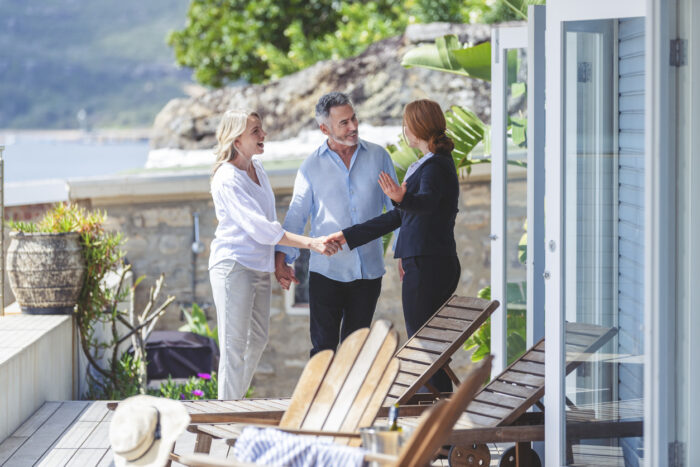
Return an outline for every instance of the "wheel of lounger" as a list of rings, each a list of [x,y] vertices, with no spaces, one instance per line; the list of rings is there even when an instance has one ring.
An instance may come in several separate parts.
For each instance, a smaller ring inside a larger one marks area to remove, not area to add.
[[[538,455],[530,446],[522,450],[523,453],[520,462],[520,467],[541,467],[541,462]],[[505,451],[504,452],[499,463],[499,467],[516,467],[516,449],[514,445]]]
[[[489,448],[484,444],[472,443],[474,444],[459,446],[452,446],[449,452],[448,459],[448,465],[451,467],[489,467],[491,458]]]

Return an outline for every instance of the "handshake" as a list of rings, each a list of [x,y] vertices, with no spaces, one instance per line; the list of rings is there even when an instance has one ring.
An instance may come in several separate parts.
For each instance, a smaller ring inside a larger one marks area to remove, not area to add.
[[[342,231],[340,231],[324,237],[319,237],[311,239],[310,249],[327,256],[331,256],[341,250],[346,241]]]
[[[346,241],[342,231],[328,235],[314,238],[310,238],[307,247],[311,250],[327,256],[331,256],[341,250]],[[288,290],[292,282],[299,284],[299,282],[295,276],[294,269],[285,263],[285,254],[278,251],[275,255],[275,277],[283,289]]]

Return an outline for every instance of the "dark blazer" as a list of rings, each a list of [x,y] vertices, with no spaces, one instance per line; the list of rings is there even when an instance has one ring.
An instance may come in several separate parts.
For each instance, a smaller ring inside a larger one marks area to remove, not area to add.
[[[458,211],[459,181],[452,157],[448,155],[436,154],[421,165],[407,181],[407,191],[401,203],[394,203],[396,208],[363,223],[344,229],[343,233],[350,249],[356,248],[401,226],[395,252],[395,258],[403,258],[428,255],[435,256],[457,256],[454,235],[455,218]]]

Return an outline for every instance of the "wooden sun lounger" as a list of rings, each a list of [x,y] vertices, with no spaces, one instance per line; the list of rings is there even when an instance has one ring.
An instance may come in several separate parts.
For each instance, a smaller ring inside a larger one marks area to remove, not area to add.
[[[455,425],[454,429],[448,438],[448,443],[458,447],[452,454],[457,455],[477,455],[477,451],[485,455],[489,452],[477,445],[487,442],[500,442],[513,441],[521,443],[543,439],[544,426],[531,426],[532,422],[541,425],[543,420],[532,420],[539,414],[526,414],[527,410],[534,405],[544,396],[545,361],[544,356],[544,338],[479,391]],[[599,349],[616,334],[617,329],[578,323],[566,323],[566,374],[570,373]],[[402,417],[400,423],[410,426],[418,423],[414,417]],[[517,423],[527,424],[524,426],[513,426]],[[519,448],[525,448],[522,443]]]
[[[455,295],[450,298],[413,337],[406,342],[396,354],[400,364],[400,370],[395,382],[389,390],[384,405],[384,411],[378,414],[386,416],[386,407],[397,401],[405,403],[442,367],[458,385],[458,380],[448,366],[450,357],[485,321],[498,306],[499,302],[472,298],[459,297]],[[196,452],[208,452],[212,438],[235,438],[240,429],[240,425],[210,425],[225,420],[231,423],[272,423],[276,414],[268,414],[269,420],[252,419],[252,415],[241,413],[230,413],[223,416],[220,411],[211,414],[216,416],[216,421],[202,417],[190,427],[190,431],[197,433],[198,437]],[[418,407],[405,413],[421,413],[426,407]]]
[[[365,461],[376,461],[386,465],[398,467],[422,467],[428,464],[445,440],[450,431],[464,409],[470,402],[490,372],[492,359],[489,355],[481,362],[475,365],[463,382],[449,400],[442,400],[430,408],[421,419],[408,441],[402,448],[398,456],[394,456],[369,453],[365,454]],[[193,455],[172,455],[173,459],[185,465],[193,467],[247,467],[255,464],[242,463],[231,459],[221,460],[197,454]],[[333,433],[334,436],[357,439],[359,435],[352,433]]]
[[[303,430],[319,432],[337,431],[354,432],[360,427],[372,425],[398,372],[399,360],[393,356],[398,346],[398,334],[389,321],[378,320],[371,327],[356,331],[345,340],[335,354],[329,350],[320,352],[310,359],[305,368],[283,415],[279,420],[241,415],[236,422],[272,424],[287,430]],[[234,424],[223,425],[206,424],[190,426],[190,431],[197,433],[196,452],[209,452],[212,438],[236,436],[242,426]]]
[[[417,333],[402,346],[396,354],[401,363],[399,374],[383,405],[388,407],[397,401],[401,404],[407,404],[422,386],[430,387],[428,380],[440,369],[444,369],[457,386],[459,381],[449,366],[450,358],[499,306],[499,302],[453,295],[430,319]],[[289,400],[287,397],[273,399],[248,399],[232,401],[213,400],[189,401],[183,402],[187,408],[193,424],[237,422],[244,418],[251,423],[256,423],[256,419],[279,421],[283,415]],[[388,408],[384,407],[380,415],[386,416]],[[110,403],[109,408],[114,409],[118,403]]]

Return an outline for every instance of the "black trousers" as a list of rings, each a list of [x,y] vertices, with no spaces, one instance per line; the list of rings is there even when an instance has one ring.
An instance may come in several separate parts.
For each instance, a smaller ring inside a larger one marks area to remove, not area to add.
[[[310,272],[309,279],[310,333],[312,345],[311,356],[323,350],[330,349],[335,351],[339,343],[354,331],[371,325],[373,315],[381,290],[381,277],[376,279],[362,279],[349,282],[336,281],[314,272]]]
[[[435,312],[456,290],[461,272],[460,264],[457,257],[425,256],[402,258],[402,264],[405,274],[403,279],[402,294],[403,309],[407,333],[409,337],[413,336],[428,320]],[[445,371],[440,370],[430,379],[430,383],[442,392],[452,392],[452,382]]]

